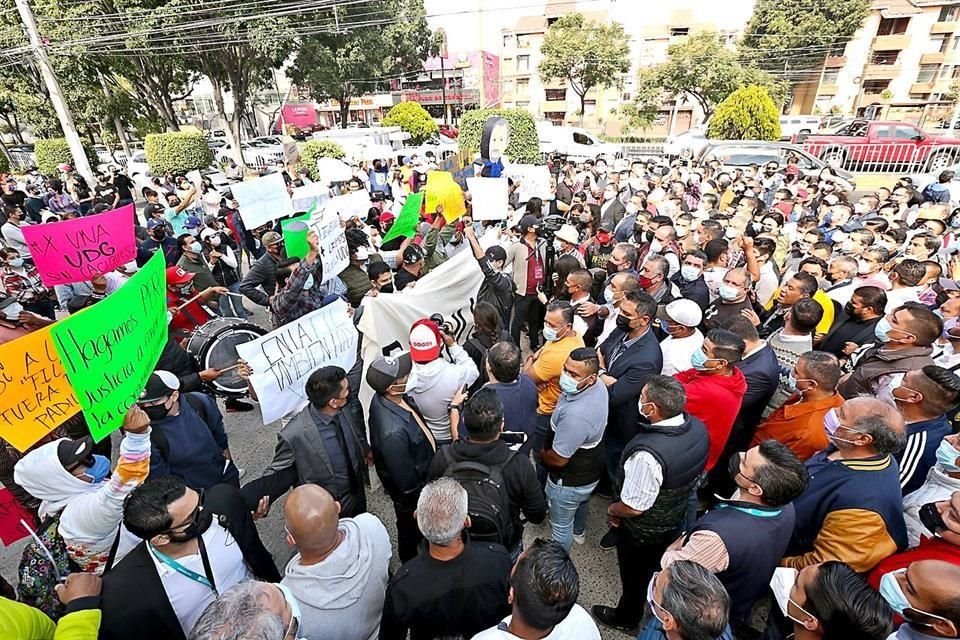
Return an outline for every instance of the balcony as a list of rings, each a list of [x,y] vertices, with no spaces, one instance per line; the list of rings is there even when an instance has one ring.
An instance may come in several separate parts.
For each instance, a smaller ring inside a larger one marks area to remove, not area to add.
[[[567,100],[546,100],[541,104],[543,112],[567,112]]]
[[[894,79],[899,75],[901,69],[900,65],[869,64],[865,66],[862,78],[863,80]]]
[[[864,93],[861,99],[861,104],[864,105],[873,104],[877,103],[881,104],[889,102],[890,99],[884,97],[882,93]]]
[[[909,93],[914,94],[928,94],[933,90],[934,84],[933,82],[918,82],[910,85]]]
[[[930,64],[934,64],[939,65],[943,64],[946,60],[948,56],[944,53],[936,52],[938,53],[930,53],[922,54],[920,58],[920,65]]]
[[[960,22],[954,21],[948,22],[938,22],[933,24],[931,28],[931,34],[952,33],[960,30]]]
[[[835,96],[839,91],[839,86],[835,83],[829,84],[820,84],[816,92],[820,95],[828,95]]]
[[[872,49],[875,51],[890,50],[902,50],[908,47],[912,36],[905,34],[897,34],[895,35],[888,35],[878,36],[873,39]]]

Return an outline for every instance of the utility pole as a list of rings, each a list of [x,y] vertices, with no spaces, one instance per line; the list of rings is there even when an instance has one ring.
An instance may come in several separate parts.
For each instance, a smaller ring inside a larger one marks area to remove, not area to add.
[[[94,181],[93,172],[84,151],[81,139],[77,130],[71,113],[66,103],[60,86],[42,44],[33,13],[27,0],[15,0],[16,6],[26,29],[30,44],[34,52],[40,72],[72,155],[75,169],[92,185]]]

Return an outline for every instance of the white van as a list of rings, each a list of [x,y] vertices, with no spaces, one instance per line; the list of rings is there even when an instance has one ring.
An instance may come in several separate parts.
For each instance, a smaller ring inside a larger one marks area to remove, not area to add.
[[[790,116],[780,116],[779,121],[781,129],[781,140],[790,140],[794,135],[801,134],[808,134],[813,133],[819,130],[821,123],[821,118],[818,116],[796,115]]]
[[[601,155],[607,155],[611,157],[622,157],[622,146],[603,142],[593,134],[581,128],[565,126],[557,126],[541,121],[537,125],[541,153],[548,154],[559,154],[564,156],[568,159],[580,162],[595,159]]]

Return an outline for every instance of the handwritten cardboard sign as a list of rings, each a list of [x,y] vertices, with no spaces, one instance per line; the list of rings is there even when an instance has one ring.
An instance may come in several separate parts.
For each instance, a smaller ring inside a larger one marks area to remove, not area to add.
[[[452,222],[466,213],[462,189],[454,180],[451,173],[440,171],[428,171],[426,189],[426,212],[431,215],[436,212],[438,206],[443,205],[443,215],[447,222]]]
[[[21,452],[24,452],[81,409],[67,377],[51,337],[50,327],[29,333],[29,334],[0,346],[0,437]]]
[[[310,374],[322,366],[337,365],[349,372],[356,361],[358,334],[345,302],[338,300],[260,338],[237,346],[238,355],[249,363],[254,372],[251,380],[260,402],[264,425],[272,422],[289,413],[303,409],[308,403],[304,386]]]
[[[315,211],[307,224],[308,231],[316,231],[318,238],[318,249],[323,268],[322,284],[326,282],[339,274],[349,265],[350,253],[340,218],[335,211],[326,208],[322,211]]]
[[[330,200],[329,187],[325,184],[318,182],[314,182],[293,189],[292,197],[292,205],[295,211],[307,211],[313,208],[321,208]]]
[[[127,409],[136,402],[167,341],[165,282],[165,262],[162,254],[158,252],[119,289],[100,302],[52,325],[51,332],[65,370],[95,440],[100,441],[121,425]]]
[[[115,210],[70,220],[38,225],[23,225],[22,231],[43,283],[48,287],[89,280],[93,277],[110,271],[136,258],[136,249],[133,223],[135,206],[131,204]]]
[[[294,213],[293,204],[287,191],[285,182],[281,173],[273,173],[265,176],[233,184],[230,189],[238,203],[240,216],[247,227],[253,229],[282,217],[288,216]]]
[[[520,183],[517,190],[519,202],[524,203],[528,201],[533,197],[538,197],[544,200],[552,200],[554,196],[551,189],[551,177],[547,166],[515,164],[508,164],[504,170],[504,175]]]
[[[508,184],[506,178],[471,177],[466,179],[467,186],[471,197],[473,220],[504,220],[509,216],[508,205]]]

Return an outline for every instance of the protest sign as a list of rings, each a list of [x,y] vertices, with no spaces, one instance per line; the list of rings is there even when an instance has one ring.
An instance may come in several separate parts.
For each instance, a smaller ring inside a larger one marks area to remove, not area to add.
[[[306,213],[281,222],[281,227],[285,250],[288,257],[302,258],[306,256],[309,248],[306,238],[307,230],[307,224],[313,212],[312,209]]]
[[[6,488],[1,488],[0,493],[0,540],[7,547],[29,535],[28,530],[21,524],[21,519],[36,532],[37,526],[34,516],[23,509],[16,500],[11,492]]]
[[[110,271],[135,259],[137,252],[133,228],[134,205],[130,204],[115,210],[64,221],[38,225],[23,225],[21,229],[44,285],[48,287],[89,280],[93,277]]]
[[[508,218],[508,184],[506,178],[494,178],[473,177],[465,179],[471,197],[472,211],[473,220],[502,220]]]
[[[462,189],[453,179],[452,173],[440,171],[428,171],[426,189],[426,212],[432,215],[437,211],[437,207],[442,205],[444,218],[449,222],[453,222],[466,213]]]
[[[165,279],[165,264],[163,254],[159,251],[119,289],[98,303],[52,325],[51,332],[67,376],[74,390],[94,439],[99,442],[122,424],[126,410],[136,402],[166,343],[168,334],[166,314]]]
[[[362,189],[357,191],[333,197],[329,201],[326,205],[326,210],[335,212],[341,219],[346,220],[357,217],[365,220],[372,205],[372,202],[367,191]]]
[[[239,205],[239,212],[242,219],[248,229],[253,229],[282,217],[289,216],[295,212],[291,199],[287,192],[285,182],[281,173],[274,173],[265,176],[233,184],[231,190]]]
[[[314,182],[303,186],[294,188],[292,195],[292,204],[294,211],[307,211],[314,207],[318,209],[322,208],[330,199],[328,186],[319,182]]]
[[[194,188],[196,192],[196,199],[198,200],[202,198],[203,191],[202,186],[203,180],[202,175],[198,169],[187,173],[186,177]]]
[[[287,414],[303,409],[308,402],[304,386],[311,373],[323,366],[338,365],[348,372],[356,362],[358,334],[345,302],[337,300],[256,340],[237,345],[237,352],[249,365],[254,372],[250,379],[259,400],[264,424],[268,424]]]
[[[549,171],[546,166],[515,164],[509,164],[504,169],[505,176],[519,182],[518,191],[519,202],[524,203],[528,201],[533,197],[538,197],[544,200],[552,200],[554,196],[551,189],[551,179]]]
[[[382,244],[398,237],[413,237],[416,232],[416,228],[420,221],[420,212],[424,197],[424,192],[418,192],[408,196],[400,213],[381,241]]]
[[[0,346],[0,437],[20,451],[24,452],[66,420],[78,412],[80,407],[69,382],[47,327],[30,333]]]
[[[318,251],[322,262],[323,272],[321,283],[325,283],[340,273],[350,264],[350,253],[345,236],[340,217],[328,207],[322,211],[315,211],[307,223],[308,231],[315,231],[318,237]]]

